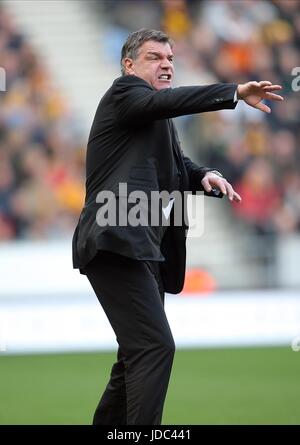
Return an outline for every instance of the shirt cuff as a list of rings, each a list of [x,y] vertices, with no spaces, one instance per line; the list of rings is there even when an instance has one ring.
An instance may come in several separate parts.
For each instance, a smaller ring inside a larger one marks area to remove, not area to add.
[[[239,99],[237,97],[237,88],[235,91],[233,102],[238,102]]]

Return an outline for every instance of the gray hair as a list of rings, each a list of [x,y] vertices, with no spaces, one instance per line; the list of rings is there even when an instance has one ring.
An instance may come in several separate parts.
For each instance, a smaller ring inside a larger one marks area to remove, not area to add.
[[[137,59],[139,49],[145,42],[150,41],[154,41],[164,43],[169,43],[172,49],[173,43],[171,39],[170,39],[168,35],[163,32],[158,30],[148,29],[143,28],[130,34],[127,39],[122,48],[121,53],[121,71],[122,75],[126,75],[124,64],[124,58],[130,58],[133,60]]]

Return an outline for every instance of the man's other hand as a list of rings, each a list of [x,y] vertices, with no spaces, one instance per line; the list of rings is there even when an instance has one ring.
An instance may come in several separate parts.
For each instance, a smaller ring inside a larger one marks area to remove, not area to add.
[[[249,105],[262,111],[267,113],[271,113],[271,109],[261,101],[264,100],[284,101],[283,97],[274,93],[274,91],[282,90],[282,86],[278,85],[274,85],[268,81],[262,81],[258,82],[254,81],[251,81],[244,84],[239,84],[237,90],[237,98],[242,99]]]
[[[211,190],[216,188],[220,190],[224,195],[227,195],[229,200],[232,201],[241,202],[242,199],[239,194],[235,191],[230,183],[224,178],[215,173],[211,172],[207,172],[201,182],[201,183],[203,187],[206,192],[211,192]]]

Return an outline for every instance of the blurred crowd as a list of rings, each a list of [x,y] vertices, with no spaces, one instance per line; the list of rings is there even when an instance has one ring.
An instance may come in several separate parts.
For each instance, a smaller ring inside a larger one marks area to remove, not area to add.
[[[74,118],[66,106],[66,102],[51,80],[43,61],[36,53],[4,10],[0,7],[0,64],[1,68],[0,115],[0,240],[60,238],[71,234],[77,221],[84,197],[84,150],[77,133]]]
[[[292,73],[293,68],[300,66],[300,0],[104,0],[95,4],[112,24],[107,27],[106,49],[118,62],[121,46],[129,32],[144,27],[164,29],[175,41],[176,69],[181,84],[205,84],[219,82],[243,83],[249,80],[268,80],[283,85],[284,103],[271,103],[272,112],[270,116],[239,103],[237,110],[195,115],[184,120],[184,126],[193,142],[194,156],[199,163],[213,167],[221,171],[243,197],[243,202],[233,207],[233,213],[260,234],[280,234],[300,231],[300,158],[299,154],[300,134],[300,91],[296,91],[297,81]],[[42,58],[37,54],[4,11],[0,8],[0,65],[6,71],[6,92],[0,91],[0,240],[54,238],[70,235],[75,227],[84,198],[85,151],[72,116],[61,93],[55,87]]]
[[[108,30],[109,36],[119,36],[120,42],[107,48],[117,59],[119,46],[129,32],[141,27],[150,27],[164,29],[175,41],[175,66],[181,85],[227,82],[243,83],[252,80],[268,80],[283,86],[282,94],[286,100],[282,103],[271,103],[272,112],[269,116],[240,103],[235,111],[201,114],[184,119],[184,125],[190,135],[197,161],[220,170],[228,180],[232,182],[243,198],[242,203],[233,207],[233,212],[259,234],[283,234],[300,230],[300,79],[296,79],[295,74],[300,75],[300,0],[162,0],[158,1],[140,0],[111,0],[103,2],[105,11],[110,15],[113,26]]]

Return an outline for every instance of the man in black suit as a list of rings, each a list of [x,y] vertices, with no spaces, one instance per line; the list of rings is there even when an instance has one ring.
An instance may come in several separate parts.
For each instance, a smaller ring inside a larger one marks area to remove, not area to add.
[[[173,339],[164,309],[164,292],[179,293],[183,287],[185,271],[185,241],[188,227],[185,202],[181,208],[182,224],[175,224],[176,199],[160,205],[156,210],[150,207],[153,191],[183,194],[188,191],[194,193],[201,190],[208,194],[226,194],[230,200],[241,201],[240,197],[222,175],[211,168],[199,167],[183,154],[172,118],[182,115],[235,108],[238,99],[242,99],[250,105],[265,112],[271,112],[261,99],[283,100],[272,91],[281,88],[268,82],[250,82],[242,85],[228,84],[171,88],[174,70],[173,63],[172,45],[167,35],[159,31],[141,30],[130,35],[122,48],[121,62],[122,76],[115,80],[99,103],[89,137],[86,164],[86,199],[73,239],[73,263],[89,280],[116,334],[118,345],[118,360],[113,366],[109,382],[96,410],[93,421],[95,425],[111,425],[160,424],[175,348]],[[143,221],[139,224],[130,224],[129,214],[137,216],[136,207],[146,210]],[[143,197],[134,204],[126,195],[137,191]],[[151,224],[149,217],[157,211],[159,224]],[[168,207],[169,213],[164,219],[161,211]],[[105,220],[105,213],[109,214],[114,205],[112,217]],[[111,194],[103,200],[102,192]]]

